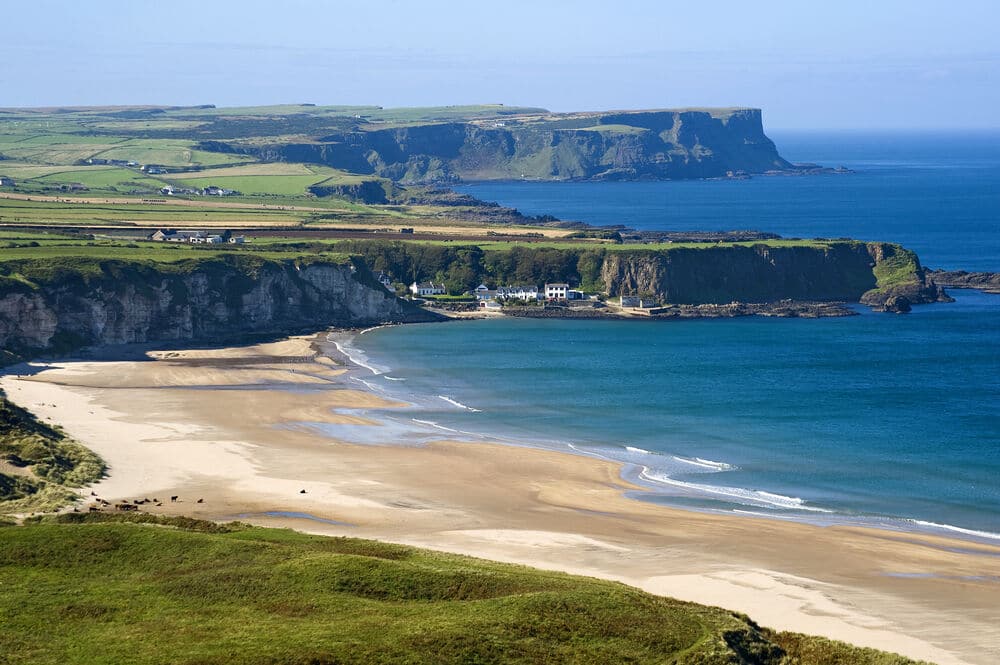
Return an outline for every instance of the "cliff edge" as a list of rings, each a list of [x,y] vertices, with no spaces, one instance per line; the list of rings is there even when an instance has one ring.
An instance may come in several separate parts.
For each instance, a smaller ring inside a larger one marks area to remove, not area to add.
[[[362,174],[372,174],[405,184],[469,180],[537,179],[554,180],[603,180],[678,179],[732,177],[769,172],[794,172],[801,170],[781,157],[772,141],[764,133],[760,108],[734,108],[521,115],[499,119],[396,125],[367,123],[306,141],[276,142],[205,141],[202,149],[247,154],[263,160],[318,163]]]
[[[66,351],[85,346],[215,338],[248,333],[288,333],[310,327],[375,325],[380,323],[436,320],[436,316],[400,299],[379,285],[363,262],[350,260],[339,263],[321,259],[273,261],[252,256],[224,256],[167,263],[140,261],[68,259],[56,263],[40,261],[6,261],[0,275],[0,348],[13,352]]]

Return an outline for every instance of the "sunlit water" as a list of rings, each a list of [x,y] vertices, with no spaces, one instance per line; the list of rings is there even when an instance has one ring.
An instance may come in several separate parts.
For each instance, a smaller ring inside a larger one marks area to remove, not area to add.
[[[946,525],[965,535],[989,538],[1000,533],[1000,296],[955,290],[956,303],[920,306],[906,316],[865,313],[857,317],[814,320],[747,319],[656,322],[497,320],[378,329],[351,342],[371,365],[358,378],[417,405],[403,415],[394,412],[394,438],[450,436],[500,438],[509,442],[578,450],[628,463],[626,475],[656,490],[653,500],[702,509],[759,513],[813,520],[878,522],[898,527]],[[502,183],[467,186],[466,191],[535,214],[652,229],[760,229],[788,236],[844,236],[900,242],[918,251],[925,264],[937,267],[1000,270],[1000,140],[995,136],[778,136],[779,149],[790,159],[851,167],[857,174],[741,181],[638,183]]]

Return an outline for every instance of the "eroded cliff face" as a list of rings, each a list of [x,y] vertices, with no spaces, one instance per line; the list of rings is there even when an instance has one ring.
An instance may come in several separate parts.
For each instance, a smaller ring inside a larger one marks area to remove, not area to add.
[[[378,285],[364,266],[317,262],[308,263],[263,261],[251,266],[221,258],[201,262],[191,271],[170,270],[151,264],[102,261],[98,273],[60,272],[30,288],[8,288],[0,298],[0,347],[10,350],[66,350],[87,345],[202,339],[245,333],[290,332],[308,327],[373,325],[378,323],[432,320],[436,317],[399,299]]]
[[[875,307],[884,307],[891,298],[902,295],[911,303],[935,302],[946,297],[927,275],[913,254],[895,245],[883,243],[842,242],[822,247],[730,246],[701,249],[676,248],[665,251],[609,252],[602,267],[601,277],[609,295],[635,294],[655,296],[669,303],[700,304],[723,304],[736,301],[758,303],[782,300],[839,301],[864,302]]]
[[[246,147],[222,142],[207,142],[203,148],[231,152],[250,152],[260,159],[319,163],[355,172],[376,175],[404,183],[450,182],[459,180],[530,179],[672,179],[721,177],[733,172],[756,173],[794,168],[777,153],[774,143],[764,134],[760,109],[734,109],[722,111],[693,110],[552,115],[521,121],[513,119],[502,122],[453,122],[348,132],[321,137],[315,142]]]

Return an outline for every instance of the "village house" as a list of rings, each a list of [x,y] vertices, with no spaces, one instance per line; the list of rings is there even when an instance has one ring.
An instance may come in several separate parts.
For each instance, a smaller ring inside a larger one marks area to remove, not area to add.
[[[447,292],[443,285],[430,282],[423,282],[421,283],[415,282],[410,285],[409,290],[415,295],[422,297],[426,296],[443,295]]]
[[[569,285],[565,283],[547,283],[544,287],[546,300],[567,300],[567,294],[569,290]]]
[[[540,299],[540,293],[537,286],[507,286],[496,288],[495,298],[499,300],[513,300],[534,301]]]
[[[231,244],[244,244],[246,240],[244,236],[230,236],[228,242]]]
[[[392,282],[391,278],[388,274],[383,271],[381,271],[376,274],[377,281],[381,284],[387,289],[392,290]]]
[[[490,289],[485,284],[481,284],[469,293],[474,296],[475,296],[478,301],[482,301],[493,300],[496,296],[496,291]]]

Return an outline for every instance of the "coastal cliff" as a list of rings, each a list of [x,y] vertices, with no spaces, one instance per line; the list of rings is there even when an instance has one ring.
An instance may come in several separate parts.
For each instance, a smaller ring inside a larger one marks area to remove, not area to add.
[[[223,256],[204,259],[189,259],[173,263],[81,259],[53,265],[14,261],[4,264],[0,282],[0,347],[8,351],[64,351],[90,345],[206,339],[238,334],[292,332],[300,328],[336,325],[357,326],[394,322],[435,320],[435,316],[395,297],[377,283],[362,261],[339,263],[321,260],[267,260],[256,257]]]
[[[764,244],[697,249],[681,248],[663,251],[608,252],[601,269],[601,278],[609,295],[650,295],[669,303],[700,304],[723,304],[735,301],[761,303],[783,300],[845,301],[858,302],[889,311],[906,311],[910,304],[936,302],[947,298],[944,293],[928,276],[915,254],[897,245],[885,243],[836,242],[817,246],[771,246]]]
[[[450,293],[460,294],[482,283],[495,285],[564,282],[576,288],[613,297],[624,295],[648,296],[661,303],[690,305],[742,303],[771,303],[786,300],[817,302],[861,302],[882,311],[906,311],[910,305],[949,300],[923,267],[915,253],[893,243],[849,241],[774,241],[716,244],[607,245],[600,247],[553,247],[521,245],[500,249],[486,249],[475,246],[446,246],[364,241],[342,243],[343,249],[363,255],[367,263],[394,276],[397,281],[434,280],[444,284]]]
[[[372,174],[403,183],[451,182],[462,180],[533,179],[617,180],[713,178],[772,171],[793,172],[797,168],[782,158],[763,130],[761,110],[755,108],[639,111],[518,116],[501,120],[429,123],[380,128],[377,124],[362,125],[304,142],[274,143],[242,143],[238,141],[205,141],[202,149],[247,154],[263,160],[318,163],[362,174]]]

